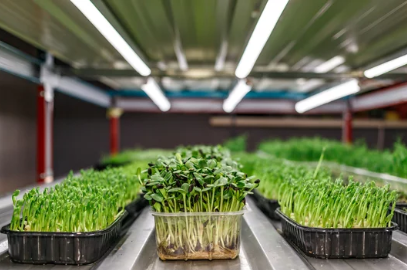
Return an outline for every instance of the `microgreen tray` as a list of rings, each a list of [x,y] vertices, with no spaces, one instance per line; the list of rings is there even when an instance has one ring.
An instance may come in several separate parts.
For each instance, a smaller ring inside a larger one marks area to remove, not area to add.
[[[275,211],[279,206],[278,200],[268,199],[263,196],[258,190],[254,188],[252,196],[254,200],[256,205],[265,215],[274,220],[280,220],[280,216],[275,213]]]
[[[387,257],[391,250],[392,236],[392,232],[397,229],[397,224],[393,223],[391,227],[381,228],[349,228],[329,229],[309,227],[300,225],[285,215],[278,208],[276,212],[281,218],[282,229],[284,237],[297,247],[308,256],[327,259],[329,258],[333,259],[338,258],[342,259],[349,258],[380,258]]]
[[[112,168],[121,167],[129,164],[131,162],[125,162],[121,163],[98,163],[93,166],[93,169],[96,171],[102,171],[108,168],[108,167]]]
[[[1,229],[1,233],[7,234],[8,240],[8,248],[10,257],[13,262],[35,264],[61,264],[80,265],[92,263],[99,259],[115,244],[121,233],[122,222],[128,215],[126,211],[109,226],[109,227],[103,230],[83,233],[76,232],[72,233],[68,232],[35,232],[13,231],[9,229],[9,224],[5,226]]]
[[[404,232],[407,233],[407,212],[403,209],[407,208],[407,203],[397,203],[395,208],[394,213],[392,220],[394,222],[397,224],[398,224],[398,228],[399,230]]]

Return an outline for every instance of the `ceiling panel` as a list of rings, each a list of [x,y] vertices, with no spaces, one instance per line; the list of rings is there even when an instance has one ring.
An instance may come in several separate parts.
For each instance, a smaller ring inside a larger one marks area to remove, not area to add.
[[[402,0],[363,0],[353,1],[315,0],[311,1],[291,0],[267,43],[256,64],[271,67],[277,63],[283,63],[292,68],[297,68],[308,64],[315,60],[324,61],[338,55],[345,57],[347,66],[354,68],[360,68],[407,45],[407,35],[403,35],[407,30],[407,2]]]
[[[72,4],[68,1],[38,0],[28,1],[0,0],[0,27],[1,27],[39,48],[50,52],[57,57],[77,67],[101,67],[112,68],[116,61],[123,61],[116,51]]]
[[[103,0],[127,32],[134,40],[134,41],[145,54],[148,59],[153,62],[164,61],[164,62],[176,60],[173,43],[173,30],[171,20],[166,10],[165,1],[159,0],[150,0],[146,1],[142,0],[129,0],[123,1],[119,0]]]
[[[407,0],[290,0],[258,60],[255,67],[264,71],[304,71],[313,72],[317,66],[337,55],[343,56],[346,60],[339,69],[334,69],[333,72],[340,72],[362,68],[397,51],[407,48]],[[179,74],[189,78],[196,73],[212,72],[222,44],[228,43],[224,61],[228,72],[233,72],[244,50],[246,44],[267,0],[95,0],[91,0],[95,3],[102,3],[119,23],[131,40],[144,54],[150,66],[156,71],[158,66],[164,75]],[[128,64],[84,16],[76,8],[69,0],[0,0],[0,27],[67,62],[78,68],[113,69],[129,68]],[[300,91],[308,81],[303,80],[297,81],[273,80],[263,79],[253,89],[260,91],[271,91],[284,89],[288,91]],[[174,89],[182,87],[212,90],[222,88],[217,80],[208,80],[195,87],[189,82],[173,81]],[[189,71],[176,73],[172,71],[179,69],[177,49],[181,50],[190,66]],[[122,84],[127,87],[139,87],[132,77],[125,81],[122,77],[119,81],[110,80],[111,84]]]

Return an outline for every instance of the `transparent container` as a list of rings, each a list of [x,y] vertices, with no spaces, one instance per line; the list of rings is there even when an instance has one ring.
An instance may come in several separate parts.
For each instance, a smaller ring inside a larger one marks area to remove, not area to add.
[[[152,212],[155,219],[157,252],[161,260],[200,260],[235,259],[239,254],[240,250],[241,228],[241,220],[245,210],[234,212],[199,212],[177,213],[164,213]]]

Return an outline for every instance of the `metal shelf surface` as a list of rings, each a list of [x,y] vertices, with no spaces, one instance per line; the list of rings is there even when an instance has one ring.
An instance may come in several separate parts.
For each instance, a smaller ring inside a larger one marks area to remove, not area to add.
[[[226,270],[261,270],[272,269],[276,270],[289,269],[301,270],[310,269],[361,270],[367,269],[371,270],[388,269],[400,270],[407,269],[407,235],[398,231],[394,232],[391,255],[387,258],[379,259],[340,259],[326,260],[309,257],[299,251],[288,243],[281,235],[281,223],[270,220],[248,199],[250,209],[244,215],[242,226],[241,253],[236,260],[190,261],[162,261],[157,257],[155,240],[154,219],[149,209],[144,209],[139,217],[131,226],[112,250],[102,259],[98,263],[84,266],[44,265],[17,264],[10,261],[7,251],[7,241],[4,237],[0,238],[0,269],[17,270],[33,269],[38,270],[92,269],[103,270],[132,270],[136,269],[159,270],[163,269],[174,270],[203,270],[207,269]],[[0,212],[0,222],[9,221],[12,212]]]

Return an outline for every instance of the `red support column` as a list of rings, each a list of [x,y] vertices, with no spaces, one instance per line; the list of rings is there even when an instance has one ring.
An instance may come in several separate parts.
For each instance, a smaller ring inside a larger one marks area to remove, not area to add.
[[[118,153],[120,149],[120,117],[122,113],[122,110],[117,108],[110,108],[107,113],[110,123],[110,155],[114,155]]]
[[[47,102],[45,95],[45,90],[43,85],[40,85],[37,90],[37,174],[36,178],[38,183],[48,183],[53,181],[53,103],[52,99]]]
[[[352,120],[353,116],[352,115],[352,110],[350,104],[350,102],[348,101],[344,112],[343,115],[343,120],[342,135],[342,139],[343,143],[348,144],[352,144],[353,139]]]
[[[37,182],[42,184],[45,180],[46,168],[46,103],[44,95],[44,86],[40,85],[37,90]]]

